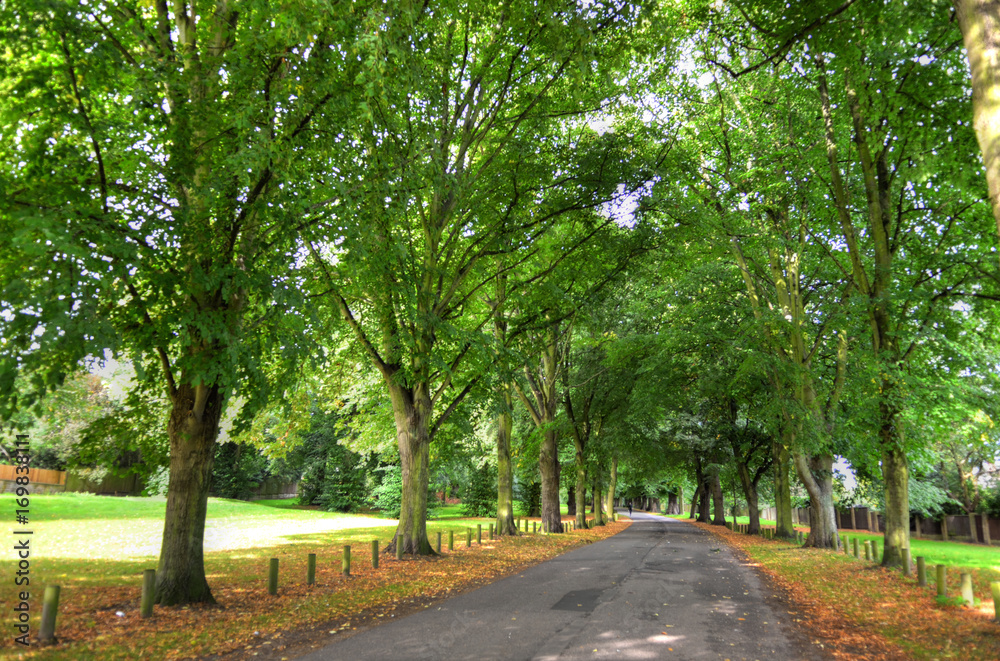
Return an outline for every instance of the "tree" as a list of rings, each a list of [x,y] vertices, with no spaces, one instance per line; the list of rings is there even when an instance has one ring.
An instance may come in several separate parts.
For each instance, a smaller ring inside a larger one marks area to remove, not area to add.
[[[164,605],[214,601],[204,573],[202,544],[209,484],[221,415],[235,392],[242,393],[246,419],[268,399],[269,383],[281,381],[282,369],[262,370],[261,363],[287,364],[304,345],[306,322],[302,313],[287,313],[301,288],[295,272],[297,227],[324,203],[311,195],[311,154],[329,144],[315,126],[352,107],[350,91],[360,65],[341,54],[355,43],[359,11],[340,5],[316,5],[291,13],[259,3],[225,1],[209,6],[111,0],[82,10],[73,4],[20,0],[3,5],[3,77],[8,87],[0,106],[3,142],[0,169],[0,285],[3,289],[0,358],[5,413],[27,405],[61,382],[87,356],[102,356],[104,351],[132,360],[139,378],[131,399],[167,397],[170,474],[163,541],[157,573],[156,601]],[[16,373],[30,380],[27,396],[8,395]]]

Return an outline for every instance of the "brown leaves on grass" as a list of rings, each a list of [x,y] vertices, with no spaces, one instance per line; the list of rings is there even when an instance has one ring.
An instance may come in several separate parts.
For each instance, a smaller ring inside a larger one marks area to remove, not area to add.
[[[629,525],[628,521],[562,535],[526,535],[489,541],[468,548],[456,538],[455,550],[436,557],[397,559],[381,553],[378,569],[373,569],[368,547],[356,544],[352,549],[351,577],[341,576],[341,545],[334,536],[325,544],[296,545],[290,550],[269,549],[267,555],[280,557],[278,596],[267,595],[266,562],[252,555],[211,554],[205,564],[217,603],[213,606],[155,607],[152,619],[142,619],[139,614],[140,580],[137,575],[134,587],[67,587],[61,595],[56,633],[60,644],[49,648],[31,647],[26,653],[12,647],[9,639],[0,641],[0,655],[26,659],[63,659],[84,660],[221,658],[228,659],[282,657],[285,649],[333,642],[338,636],[402,615],[459,592],[482,585],[548,559],[577,546],[611,536]],[[316,586],[306,586],[307,553],[317,552]],[[32,634],[37,633],[37,621],[32,626]]]
[[[960,658],[964,661],[995,661],[1000,658],[1000,626],[981,610],[937,605],[933,588],[918,587],[915,578],[904,578],[901,573],[826,550],[799,548],[784,542],[766,540],[703,524],[695,524],[717,535],[739,551],[784,592],[796,611],[802,612],[792,618],[837,658],[866,661]]]

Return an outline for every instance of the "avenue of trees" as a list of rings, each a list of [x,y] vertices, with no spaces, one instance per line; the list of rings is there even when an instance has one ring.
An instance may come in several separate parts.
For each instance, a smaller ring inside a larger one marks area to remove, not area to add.
[[[400,518],[390,551],[431,555],[426,523],[438,497],[459,494],[472,514],[495,516],[499,534],[515,535],[515,508],[541,518],[545,533],[562,533],[561,503],[582,526],[588,509],[600,525],[619,499],[694,511],[718,524],[737,502],[757,529],[763,504],[776,507],[778,535],[791,536],[793,505],[811,507],[811,546],[836,546],[835,503],[865,502],[885,513],[887,566],[899,564],[909,544],[909,515],[1000,508],[989,474],[996,462],[1000,199],[999,2],[664,0],[657,2],[316,2],[279,7],[255,0],[181,2],[15,0],[0,5],[0,148],[0,412],[9,428],[37,430],[44,462],[140,472],[165,489],[167,508],[157,579],[158,603],[212,602],[201,551],[209,492],[240,496],[265,475],[303,476],[304,499],[337,510],[376,506]],[[109,400],[85,369],[112,358],[134,372],[123,399]],[[834,469],[840,460],[853,467],[858,487],[848,491]]]

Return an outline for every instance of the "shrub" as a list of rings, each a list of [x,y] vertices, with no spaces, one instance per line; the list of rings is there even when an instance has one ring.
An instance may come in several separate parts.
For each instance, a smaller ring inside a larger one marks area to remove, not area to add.
[[[469,482],[463,496],[462,507],[462,513],[467,516],[482,517],[496,517],[497,497],[497,469],[489,464],[477,470],[470,471]]]
[[[401,511],[402,479],[401,466],[382,466],[375,470],[382,475],[379,485],[372,490],[371,501],[374,507],[392,518],[399,518]]]

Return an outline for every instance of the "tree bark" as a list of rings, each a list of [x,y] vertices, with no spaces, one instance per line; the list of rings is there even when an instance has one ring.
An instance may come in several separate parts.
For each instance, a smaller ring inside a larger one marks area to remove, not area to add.
[[[567,510],[569,515],[575,516],[577,513],[577,509],[576,486],[572,484],[568,486]]]
[[[593,501],[592,505],[595,516],[595,525],[601,526],[605,525],[602,498],[602,492],[599,485],[599,480],[595,478],[595,482],[593,490]]]
[[[509,390],[505,388],[505,398],[508,409],[498,415],[497,449],[498,459],[498,480],[496,530],[498,536],[518,534],[513,513],[513,473],[510,444],[513,425],[513,419],[509,409],[512,403]]]
[[[711,490],[713,503],[713,516],[712,525],[725,526],[724,496],[722,488],[718,466],[713,466],[708,472],[708,478]]]
[[[692,499],[690,507],[689,519],[695,519],[696,510],[701,498],[701,493],[703,488],[700,480],[697,480],[696,488],[692,496]]]
[[[581,460],[578,459],[576,470],[576,481],[575,492],[576,500],[574,509],[576,515],[575,524],[578,530],[585,526],[586,508],[586,483],[587,473],[583,465]]]
[[[971,73],[973,124],[984,162],[989,197],[996,226],[1000,233],[1000,0],[953,0],[958,24],[962,34]]]
[[[427,494],[429,479],[429,447],[430,443],[429,426],[431,410],[431,402],[426,388],[420,385],[412,390],[404,387],[387,378],[387,383],[393,408],[399,452],[402,468],[402,492],[400,517],[394,538],[386,548],[387,553],[395,552],[397,544],[403,544],[403,552],[415,555],[435,555],[427,536],[426,528]]]
[[[898,447],[883,440],[882,451],[882,469],[884,484],[886,505],[884,515],[885,521],[883,567],[902,566],[903,550],[909,548],[908,462],[904,452]],[[883,429],[882,434],[887,435],[892,434],[892,429]]]
[[[612,457],[608,489],[605,500],[606,504],[606,511],[609,516],[615,512],[615,493],[617,485],[617,476],[618,462],[617,457]]]
[[[760,531],[759,496],[756,484],[751,477],[749,469],[745,461],[739,461],[737,465],[738,476],[747,502],[749,519],[748,530],[748,534],[758,534]]]
[[[215,603],[205,576],[203,542],[209,490],[217,435],[224,402],[223,394],[218,386],[195,386],[185,383],[178,386],[174,395],[167,429],[170,446],[170,466],[164,531],[156,578],[156,603],[167,605],[190,603]]]
[[[559,533],[563,532],[561,520],[559,495],[560,475],[560,465],[558,459],[558,445],[556,429],[552,429],[551,424],[544,434],[539,463],[542,478],[541,509],[542,527],[544,532],[551,533]]]
[[[793,457],[800,479],[806,488],[811,500],[810,523],[810,532],[805,544],[810,547],[833,549],[838,549],[836,517],[833,500],[833,468],[834,457],[827,453],[806,458],[801,452],[794,452]]]
[[[791,539],[795,536],[794,526],[792,522],[792,509],[790,489],[789,460],[789,453],[785,445],[776,439],[772,444],[774,476],[774,493],[776,516],[776,528],[775,535],[780,538]]]

